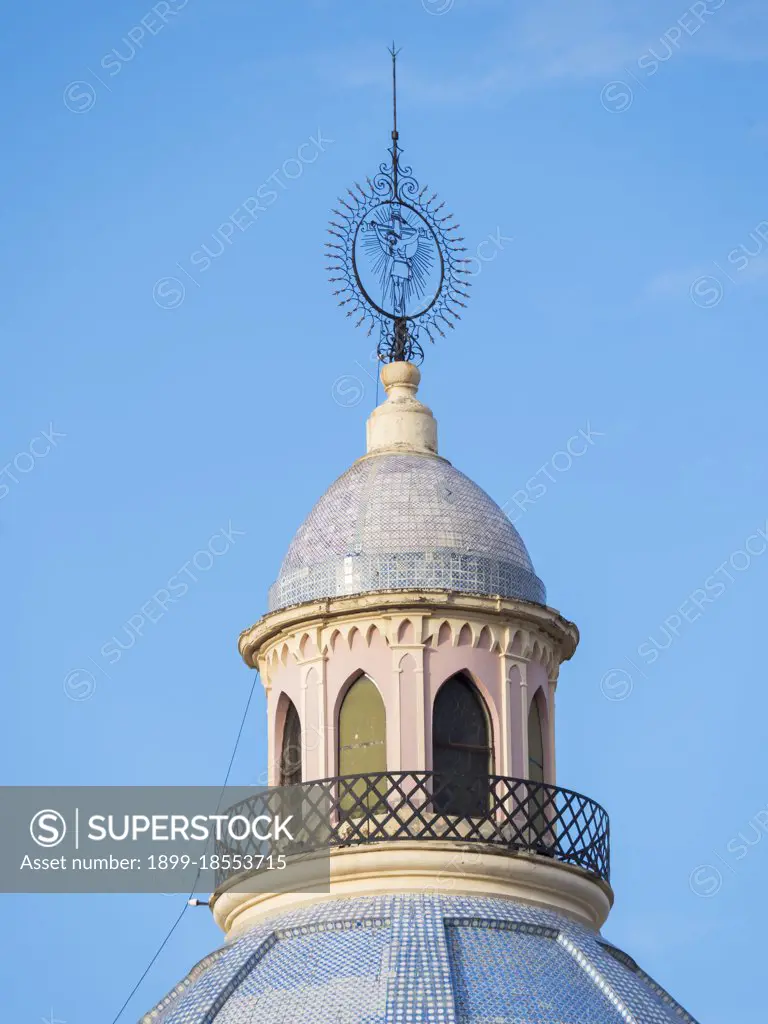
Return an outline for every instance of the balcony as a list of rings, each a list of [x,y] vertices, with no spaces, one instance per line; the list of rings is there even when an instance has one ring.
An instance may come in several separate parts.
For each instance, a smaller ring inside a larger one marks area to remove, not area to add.
[[[301,827],[291,847],[280,846],[289,857],[329,849],[406,841],[478,844],[516,854],[531,854],[579,868],[607,884],[610,879],[609,819],[601,805],[578,793],[545,783],[491,775],[470,780],[429,772],[388,772],[337,777],[263,791],[229,808],[227,814],[251,817],[284,809],[286,798],[300,811]],[[249,838],[233,849],[217,843],[217,853],[240,855],[265,853],[264,846]],[[240,872],[220,870],[216,878],[217,892],[224,891]]]

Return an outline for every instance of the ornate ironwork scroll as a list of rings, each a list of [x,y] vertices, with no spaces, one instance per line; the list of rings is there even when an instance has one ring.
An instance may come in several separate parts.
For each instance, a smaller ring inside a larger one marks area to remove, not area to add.
[[[329,229],[332,240],[326,243],[330,280],[335,286],[334,294],[349,317],[357,317],[355,326],[367,326],[369,335],[379,329],[378,354],[382,361],[406,360],[420,364],[424,354],[422,342],[453,329],[469,296],[469,269],[462,237],[451,213],[443,213],[445,205],[427,186],[420,187],[410,166],[402,165],[397,124],[396,77],[396,49],[391,50],[393,65],[394,124],[389,161],[382,162],[374,178],[367,177],[365,186],[357,184],[338,200]]]

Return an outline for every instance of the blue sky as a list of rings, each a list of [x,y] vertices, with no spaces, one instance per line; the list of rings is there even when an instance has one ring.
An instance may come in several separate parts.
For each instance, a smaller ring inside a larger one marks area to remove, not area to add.
[[[260,616],[287,542],[319,494],[364,448],[364,421],[375,400],[369,341],[343,318],[329,294],[322,253],[328,214],[342,190],[377,167],[389,142],[389,41],[401,44],[400,129],[406,157],[455,210],[476,263],[473,298],[462,327],[426,355],[422,394],[439,418],[442,452],[511,511],[555,606],[580,625],[582,646],[560,675],[558,781],[600,800],[612,815],[616,906],[604,931],[705,1023],[726,1024],[760,1014],[768,860],[763,619],[768,567],[764,332],[768,270],[768,112],[765,108],[768,10],[748,0],[646,3],[633,12],[611,2],[415,0],[268,5],[200,0],[149,3],[8,7],[0,36],[3,222],[1,243],[3,374],[0,496],[6,717],[2,779],[15,784],[220,783],[253,677],[237,658],[236,635]],[[3,1017],[18,1024],[53,1018],[73,1024],[110,1022],[180,908],[181,897],[149,896],[4,896]],[[136,1020],[220,939],[205,909],[190,911],[123,1017]],[[149,599],[221,531],[234,528],[234,541],[113,664],[100,653]],[[265,764],[263,695],[257,692],[231,781],[255,785]],[[582,428],[594,441],[570,463],[559,453]],[[248,220],[246,202],[266,185],[277,197]]]

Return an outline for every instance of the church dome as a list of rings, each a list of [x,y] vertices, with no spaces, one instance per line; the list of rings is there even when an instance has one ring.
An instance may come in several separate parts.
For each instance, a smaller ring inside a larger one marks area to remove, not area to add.
[[[448,590],[462,593],[516,598],[546,604],[545,587],[536,575],[522,538],[503,511],[483,490],[444,459],[427,452],[394,450],[370,454],[354,463],[321,497],[294,537],[269,596],[269,611],[320,599],[387,590]]]
[[[372,413],[367,424],[367,455],[355,462],[321,497],[294,537],[269,594],[269,611],[327,598],[395,590],[441,590],[546,603],[545,587],[536,574],[522,539],[505,513],[479,486],[437,454],[437,424],[430,409],[415,398],[421,376],[418,368],[407,362],[385,364],[381,376],[387,397]]]
[[[572,1024],[577,1021],[593,1024],[696,1024],[693,1018],[629,956],[594,932],[556,912],[501,898],[401,894],[336,900],[285,913],[254,928],[202,961],[154,1010],[142,1017],[142,1024],[249,1024],[256,1021],[301,1024],[404,1024],[408,1022],[551,1024]]]

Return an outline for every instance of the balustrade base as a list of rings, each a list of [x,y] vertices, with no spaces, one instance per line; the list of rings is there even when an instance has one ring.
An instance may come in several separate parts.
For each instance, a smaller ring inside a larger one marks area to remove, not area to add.
[[[236,938],[268,917],[321,901],[398,892],[494,896],[512,899],[556,910],[597,931],[607,918],[613,901],[613,893],[608,883],[588,870],[525,851],[513,852],[497,846],[435,840],[427,843],[416,840],[390,842],[335,848],[330,851],[330,886],[328,892],[309,892],[307,865],[316,857],[318,876],[328,878],[328,852],[304,855],[301,859],[302,881],[296,891],[277,894],[251,893],[240,891],[245,885],[241,879],[236,890],[227,882],[214,893],[211,904],[215,920],[230,940]],[[286,886],[285,876],[280,884]]]

